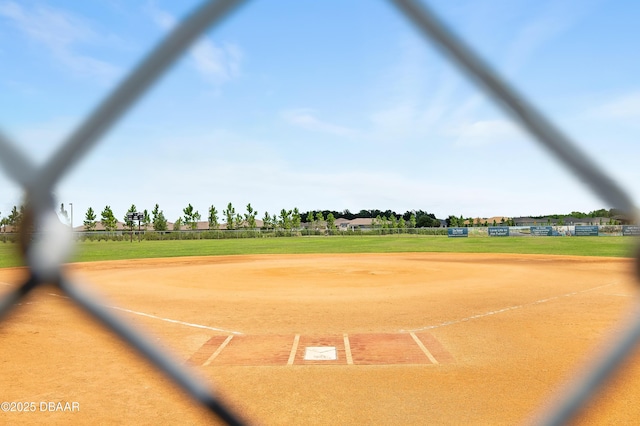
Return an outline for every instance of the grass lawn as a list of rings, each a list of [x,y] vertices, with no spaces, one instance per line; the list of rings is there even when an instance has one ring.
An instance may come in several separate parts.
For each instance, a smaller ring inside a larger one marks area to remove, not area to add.
[[[133,241],[85,242],[77,243],[75,253],[71,260],[77,262],[139,258],[150,258],[213,255],[315,253],[380,253],[413,252],[510,253],[629,257],[633,256],[635,239],[627,237],[542,237],[448,238],[444,236],[336,236],[334,237],[307,237],[201,240]],[[0,267],[19,266],[20,262],[16,254],[17,244],[3,243],[0,247]]]

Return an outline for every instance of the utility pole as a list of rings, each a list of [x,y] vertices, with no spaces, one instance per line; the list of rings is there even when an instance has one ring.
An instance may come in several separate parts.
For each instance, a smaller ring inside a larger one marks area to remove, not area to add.
[[[73,203],[69,203],[70,207],[70,219],[71,229],[73,232]]]

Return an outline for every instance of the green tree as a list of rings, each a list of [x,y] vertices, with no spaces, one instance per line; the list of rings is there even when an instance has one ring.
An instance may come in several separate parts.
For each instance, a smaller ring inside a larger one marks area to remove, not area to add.
[[[151,213],[152,217],[152,223],[153,225],[156,221],[160,212],[159,205],[156,203]]]
[[[137,213],[137,207],[133,203],[128,210],[124,217],[124,221],[125,225],[129,230],[129,231],[133,231],[135,225],[135,221],[129,219],[128,216],[129,213]]]
[[[101,213],[101,222],[106,232],[114,232],[117,228],[117,220],[110,206],[107,205]]]
[[[183,209],[184,217],[184,222],[187,227],[192,230],[197,230],[197,224],[201,217],[200,213],[196,210],[194,208],[189,202],[188,206]]]
[[[328,230],[334,231],[336,230],[335,221],[335,216],[330,212],[327,216],[326,218]]]
[[[191,229],[197,229],[198,225],[199,220],[200,222],[201,217],[200,213],[197,211],[195,211],[193,218],[192,226],[193,228]]]
[[[268,230],[269,229],[272,227],[271,217],[269,213],[266,210],[263,219],[263,227]]]
[[[378,214],[372,221],[372,226],[373,228],[380,227],[380,229],[383,225],[383,221],[381,215]]]
[[[280,216],[279,225],[281,228],[286,230],[291,229],[291,211],[285,209],[281,209]]]
[[[173,226],[173,231],[180,231],[182,227],[182,217],[178,217],[174,223]]]
[[[246,221],[248,227],[253,230],[257,227],[256,224],[256,217],[258,213],[258,211],[254,210],[250,203],[248,203],[246,207],[247,212],[245,215],[245,223]]]
[[[91,207],[89,207],[85,215],[84,226],[85,230],[88,231],[94,231],[97,225],[96,220],[96,215],[94,211]]]
[[[152,211],[152,226],[155,231],[168,231],[168,224],[166,219],[162,210],[159,209],[159,205],[155,204],[154,208]]]
[[[319,212],[316,213],[316,219],[317,225],[315,226],[319,227],[322,226],[322,221],[323,223],[325,219],[324,218],[323,213],[319,211]]]
[[[208,217],[209,229],[213,229],[215,230],[219,229],[218,216],[218,212],[216,208],[212,205],[209,208],[209,213]]]
[[[297,207],[293,209],[292,216],[292,228],[298,230],[296,229],[300,229],[301,225],[301,215],[299,210]]]
[[[434,214],[425,212],[421,210],[416,212],[416,216],[417,220],[416,227],[420,228],[427,227],[440,227],[441,225],[440,221],[436,218]]]
[[[410,216],[409,223],[409,227],[412,228],[416,228],[417,222],[417,218],[414,212]]]
[[[224,216],[225,214],[226,220],[226,229],[235,229],[234,225],[235,213],[235,208],[233,207],[231,202],[229,202],[226,210],[223,211]]]
[[[390,218],[390,228],[394,229],[397,228],[397,219],[395,215],[391,215]]]
[[[145,232],[147,229],[151,222],[151,219],[147,209],[146,208],[143,212],[143,215],[142,226]]]
[[[406,229],[407,227],[407,225],[405,219],[402,217],[401,217],[398,222],[398,228],[401,229]]]

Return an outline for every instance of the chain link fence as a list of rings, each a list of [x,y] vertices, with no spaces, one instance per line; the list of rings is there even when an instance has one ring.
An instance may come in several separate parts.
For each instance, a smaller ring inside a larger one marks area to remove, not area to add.
[[[56,185],[72,166],[83,159],[109,128],[113,126],[178,57],[207,29],[219,23],[243,2],[239,0],[216,0],[203,3],[177,26],[86,119],[42,166],[36,167],[32,159],[17,148],[16,144],[0,133],[0,165],[6,174],[24,190],[26,210],[19,240],[20,253],[29,272],[27,280],[0,300],[0,320],[4,319],[31,290],[42,285],[54,285],[84,310],[127,343],[215,416],[229,424],[243,424],[242,419],[228,407],[186,367],[163,352],[155,343],[116,317],[63,273],[62,266],[68,257],[73,241],[55,213],[53,191]],[[637,220],[637,210],[628,194],[606,173],[598,168],[576,145],[512,87],[501,78],[471,49],[439,20],[429,8],[417,0],[390,0],[429,42],[433,43],[474,81],[543,146],[547,149],[604,201]],[[573,418],[631,353],[640,339],[640,316],[636,315],[623,332],[616,335],[615,340],[588,370],[587,374],[577,376],[572,387],[561,391],[555,407],[545,408],[534,422],[540,424],[565,424]],[[38,231],[38,238],[33,238],[33,230]]]

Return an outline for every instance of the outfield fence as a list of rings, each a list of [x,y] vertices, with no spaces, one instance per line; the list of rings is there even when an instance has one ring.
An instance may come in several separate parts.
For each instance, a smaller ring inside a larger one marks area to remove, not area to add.
[[[561,236],[588,236],[615,237],[624,236],[635,237],[640,236],[640,225],[564,225],[560,226],[546,225],[537,226],[517,226],[429,228],[360,228],[344,230],[338,229],[311,229],[307,228],[295,229],[237,229],[186,230],[164,231],[146,230],[88,231],[74,231],[73,238],[78,241],[139,241],[178,240],[205,240],[228,239],[318,237],[381,236],[451,236],[452,230],[459,230],[459,236],[475,238],[480,237],[528,237]],[[20,233],[0,233],[0,242],[19,242]],[[33,238],[38,238],[41,234],[35,233]]]
[[[103,136],[168,68],[206,29],[219,23],[243,1],[237,0],[212,0],[202,4],[174,28],[170,33],[112,92],[61,145],[43,165],[37,167],[32,157],[18,149],[19,145],[0,133],[0,165],[7,175],[24,190],[26,209],[21,232],[18,236],[20,253],[29,271],[29,278],[0,301],[0,319],[5,319],[8,313],[17,307],[22,298],[36,287],[47,285],[55,286],[169,377],[188,394],[228,424],[242,424],[242,419],[220,401],[207,384],[201,381],[179,361],[170,357],[147,337],[116,317],[97,300],[85,292],[82,285],[72,281],[64,274],[62,266],[70,254],[73,241],[65,226],[59,222],[55,210],[54,188],[75,163],[81,161]],[[424,4],[417,0],[389,0],[418,30],[488,94],[521,126],[609,205],[636,219],[638,211],[630,197],[608,174],[604,172],[525,98],[501,78],[471,49],[439,20]],[[614,341],[585,374],[576,375],[574,386],[559,393],[557,406],[544,410],[533,422],[543,424],[565,424],[573,418],[631,353],[640,339],[640,314],[623,331],[615,334]],[[32,229],[39,230],[37,238],[33,238]]]
[[[412,228],[398,229],[394,228],[384,229],[375,229],[363,228],[350,230],[288,229],[247,229],[225,230],[186,230],[172,231],[138,230],[130,231],[126,230],[108,231],[77,231],[72,234],[74,239],[78,241],[129,241],[188,240],[265,238],[321,237],[377,236],[392,235],[439,236],[447,236],[447,228]],[[18,242],[20,238],[20,233],[0,233],[0,242]],[[41,233],[33,233],[32,238],[39,238]]]

